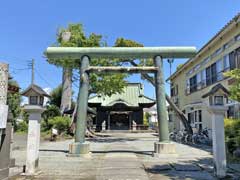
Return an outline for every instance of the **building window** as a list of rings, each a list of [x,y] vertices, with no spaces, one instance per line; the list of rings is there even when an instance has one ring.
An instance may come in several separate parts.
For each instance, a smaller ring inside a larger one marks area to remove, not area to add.
[[[197,88],[198,90],[201,89],[202,85],[201,87],[202,84],[201,82],[202,82],[201,76],[201,72],[200,71],[197,75]]]
[[[197,128],[198,130],[202,130],[202,111],[200,110],[194,110],[196,111],[189,112],[188,115],[188,121],[191,125],[193,127]]]
[[[236,68],[235,54],[234,50],[233,53],[232,51],[229,55],[229,58],[230,70],[232,70]]]
[[[207,68],[206,69],[206,84],[209,85],[210,85],[216,82],[217,80],[217,70],[216,63],[213,63],[212,65]]]
[[[190,79],[190,93],[195,92],[197,89],[197,76],[196,75],[191,78]]]
[[[226,42],[223,46],[223,49],[227,49],[230,45],[229,41],[227,44]]]
[[[223,96],[214,96],[214,105],[223,105],[224,104],[223,100]]]
[[[236,37],[235,35],[235,41],[240,41],[240,35],[239,33]]]
[[[217,75],[217,81],[219,81],[223,79],[223,72],[222,74],[223,68],[223,62],[221,58],[220,61],[219,59],[216,63]]]
[[[206,69],[205,69],[201,71],[201,86],[204,87],[206,86]]]
[[[38,97],[36,96],[30,96],[30,102],[28,102],[32,105],[37,105],[37,101]]]
[[[216,63],[213,63],[211,66],[211,75],[212,83],[218,82],[217,81],[217,70]]]
[[[201,122],[202,122],[202,111],[200,110],[198,110],[198,121]]]
[[[211,66],[210,66],[206,68],[206,84],[207,86],[212,84],[211,77]]]
[[[228,54],[224,56],[223,59],[223,71],[228,71],[230,67],[229,60],[229,54]]]

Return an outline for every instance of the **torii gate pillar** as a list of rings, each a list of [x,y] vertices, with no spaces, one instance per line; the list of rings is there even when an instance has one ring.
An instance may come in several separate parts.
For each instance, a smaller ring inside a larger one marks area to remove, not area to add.
[[[155,155],[162,154],[174,154],[176,153],[175,148],[175,144],[169,142],[169,130],[168,123],[167,110],[166,103],[164,79],[163,64],[163,60],[160,56],[156,56],[154,57],[154,61],[155,67],[157,67],[158,68],[156,73],[155,74],[155,80],[156,88],[155,86],[156,94],[157,116],[158,121],[159,141],[154,143],[154,149]]]
[[[90,146],[89,143],[85,142],[85,133],[86,129],[87,113],[88,101],[89,81],[89,76],[88,72],[86,72],[89,66],[89,62],[90,58],[87,56],[83,56],[81,61],[80,70],[80,83],[79,90],[78,101],[77,115],[78,119],[76,123],[75,140],[75,142],[69,145],[69,156],[84,156],[89,155],[90,150]]]

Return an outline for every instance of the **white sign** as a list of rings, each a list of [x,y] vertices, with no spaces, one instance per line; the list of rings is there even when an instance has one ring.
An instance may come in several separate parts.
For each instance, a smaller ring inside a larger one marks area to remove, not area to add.
[[[6,105],[0,104],[0,129],[6,128],[7,121],[8,111],[8,106]]]
[[[52,129],[52,134],[54,135],[58,135],[58,130],[53,128]]]

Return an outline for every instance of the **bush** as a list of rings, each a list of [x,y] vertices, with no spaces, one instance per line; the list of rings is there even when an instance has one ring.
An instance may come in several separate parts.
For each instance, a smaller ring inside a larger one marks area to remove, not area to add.
[[[225,135],[226,143],[228,151],[232,154],[234,150],[236,150],[239,146],[240,148],[240,119],[225,119],[224,123],[225,129]]]
[[[61,115],[60,110],[57,106],[53,105],[48,105],[46,109],[42,114],[43,121],[42,122],[42,131],[46,131],[50,129],[52,127],[49,124],[48,120]]]
[[[16,127],[17,132],[27,132],[28,128],[28,125],[26,121],[22,121],[18,123]]]
[[[52,128],[53,128],[57,129],[59,134],[61,134],[63,132],[68,130],[71,120],[69,117],[55,116],[57,117],[52,118],[48,120],[48,125]]]

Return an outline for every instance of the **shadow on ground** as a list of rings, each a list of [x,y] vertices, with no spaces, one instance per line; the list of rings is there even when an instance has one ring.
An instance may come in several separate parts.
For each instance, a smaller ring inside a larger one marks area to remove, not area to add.
[[[153,155],[153,151],[139,151],[123,150],[109,150],[111,151],[105,150],[107,151],[91,151],[92,154],[100,154],[115,153],[133,153],[143,155],[151,156]],[[52,149],[41,149],[38,151],[43,152],[58,152],[67,153],[70,151],[66,150]]]
[[[169,179],[184,179],[203,180],[207,180],[218,179],[214,176],[213,159],[211,158],[201,158],[197,160],[191,160],[181,161],[174,163],[168,163],[170,164],[164,163],[159,163],[161,164],[154,163],[150,164],[148,163],[144,164],[145,171],[149,174],[150,177],[153,177],[159,179],[163,179],[167,177]],[[228,170],[227,176],[222,179],[227,180],[239,180],[240,178],[240,174],[237,173],[230,170]]]
[[[86,140],[90,142],[101,143],[109,143],[120,142],[118,143],[125,142],[135,141],[138,139],[132,138],[94,138]]]

